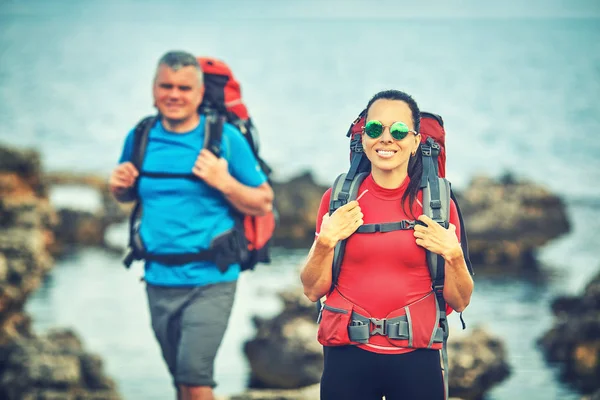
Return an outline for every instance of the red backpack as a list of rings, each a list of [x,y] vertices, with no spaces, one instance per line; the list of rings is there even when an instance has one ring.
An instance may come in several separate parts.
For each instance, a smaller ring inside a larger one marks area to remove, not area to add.
[[[194,261],[213,261],[224,272],[231,263],[240,263],[242,270],[253,269],[257,263],[270,263],[269,246],[276,224],[276,209],[263,216],[244,215],[232,208],[232,213],[236,221],[235,228],[230,234],[223,235],[213,242],[213,248],[197,253],[175,254],[153,254],[146,251],[139,232],[140,218],[142,210],[142,203],[137,199],[130,217],[130,234],[128,251],[123,261],[128,268],[134,260],[154,260],[169,265],[178,265]],[[205,91],[203,100],[199,107],[198,112],[206,115],[205,147],[220,157],[223,124],[227,122],[238,128],[249,144],[263,172],[269,180],[272,170],[259,155],[257,132],[241,97],[241,88],[227,64],[217,58],[199,57],[197,59],[203,72]],[[142,165],[148,140],[148,134],[159,115],[144,118],[139,122],[134,131],[134,149],[132,162],[143,176]],[[189,179],[197,179],[193,174],[189,174]],[[167,176],[170,174],[161,174],[153,177]]]
[[[461,244],[469,272],[473,274],[469,256],[466,232],[462,216],[456,199],[445,176],[446,153],[445,148],[445,131],[442,118],[434,113],[421,112],[420,131],[422,141],[418,150],[422,156],[423,166],[423,173],[420,187],[423,193],[423,212],[445,228],[449,227],[450,199],[455,201],[460,220]],[[363,152],[362,137],[366,114],[365,108],[349,127],[347,135],[350,139],[350,166],[349,171],[338,176],[332,186],[329,210],[330,215],[338,208],[357,198],[360,185],[369,174],[371,167],[370,162]],[[426,251],[429,270],[432,281],[432,288],[437,301],[439,316],[439,325],[444,331],[442,352],[447,396],[448,392],[447,383],[448,363],[446,349],[446,343],[448,335],[448,325],[446,315],[446,303],[443,297],[444,279],[444,258],[434,253]],[[396,230],[413,229],[418,222],[413,220],[400,221],[374,224],[363,224],[357,229],[356,233],[365,233],[388,232]],[[346,239],[338,243],[335,248],[332,269],[332,285],[330,291],[337,285],[346,246]],[[319,301],[319,322],[323,308]]]

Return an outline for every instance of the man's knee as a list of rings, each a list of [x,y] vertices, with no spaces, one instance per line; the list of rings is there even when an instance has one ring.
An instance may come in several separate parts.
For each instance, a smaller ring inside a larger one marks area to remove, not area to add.
[[[213,392],[212,387],[208,386],[196,386],[180,385],[179,390],[180,400],[214,400]]]

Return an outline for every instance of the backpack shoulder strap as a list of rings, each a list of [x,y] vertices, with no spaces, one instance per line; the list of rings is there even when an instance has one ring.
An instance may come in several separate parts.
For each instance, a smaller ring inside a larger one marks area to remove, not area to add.
[[[138,231],[139,227],[139,221],[142,211],[142,206],[138,194],[139,177],[135,182],[134,186],[128,190],[128,194],[131,198],[136,200],[129,217],[129,232],[128,249],[122,261],[128,269],[133,261],[140,258],[140,251],[143,247]],[[145,156],[150,131],[159,117],[159,115],[145,117],[139,122],[134,129],[134,136],[132,156],[131,161],[140,174]]]
[[[423,166],[423,170],[421,184],[421,188],[425,188],[427,181],[432,178],[439,176],[438,165],[438,156],[440,152],[441,147],[430,137],[428,137],[425,142],[420,145],[420,150],[422,154]]]
[[[454,202],[456,206],[459,218],[461,237],[461,245],[463,252],[466,264],[472,277],[474,274],[474,272],[471,260],[470,259],[467,234],[463,218],[462,213],[460,209],[459,204],[453,191],[450,191],[451,198]]]
[[[134,137],[132,159],[131,161],[139,172],[141,169],[145,155],[148,142],[148,138],[150,130],[154,125],[159,117],[158,114],[154,116],[149,116],[144,118],[138,123],[134,129]]]
[[[346,173],[339,175],[334,182],[332,187],[329,210],[330,215],[340,207],[348,202],[357,198],[359,188],[361,184],[368,175],[366,172],[361,172],[354,175],[353,178],[349,179]],[[332,267],[332,280],[331,291],[337,283],[345,251],[346,244],[346,240],[341,240],[336,246],[334,250],[334,255]],[[347,192],[347,199],[341,199],[339,195],[345,196]]]
[[[434,179],[429,180],[423,190],[423,213],[445,228],[448,228],[449,224],[451,194],[449,181],[444,178],[434,177]],[[441,274],[441,282],[437,282],[443,286],[444,270],[444,261],[442,257],[432,252],[427,251],[427,261],[431,274],[432,280],[440,280],[436,278]]]
[[[131,159],[130,161],[140,173],[148,141],[148,135],[158,116],[148,116],[139,121],[137,125],[135,126],[133,136],[133,145]],[[138,197],[138,186],[139,178],[133,186],[128,189],[127,190],[124,195],[127,201],[135,201]]]
[[[423,190],[423,214],[428,216],[445,228],[449,227],[450,205],[451,192],[448,179],[437,177],[437,169],[431,168],[428,172]],[[426,250],[427,263],[432,281],[432,288],[434,292],[438,309],[437,314],[439,319],[439,323],[443,331],[443,336],[442,357],[446,398],[448,398],[448,371],[447,340],[449,333],[449,327],[446,312],[446,302],[443,296],[444,283],[445,277],[445,261],[442,256],[430,251]],[[432,160],[432,157],[424,157],[424,164],[427,159]]]
[[[220,157],[222,148],[222,137],[225,120],[225,118],[218,113],[214,112],[210,112],[206,114],[205,129],[204,147],[213,153],[216,157]]]

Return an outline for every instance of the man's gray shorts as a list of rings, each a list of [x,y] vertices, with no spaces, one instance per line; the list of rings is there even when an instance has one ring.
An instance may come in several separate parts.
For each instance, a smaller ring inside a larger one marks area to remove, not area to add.
[[[214,359],[225,332],[233,303],[236,289],[236,281],[197,287],[169,287],[150,285],[146,285],[153,330],[161,347],[162,353],[174,381],[174,385],[203,386],[216,386],[213,376]]]

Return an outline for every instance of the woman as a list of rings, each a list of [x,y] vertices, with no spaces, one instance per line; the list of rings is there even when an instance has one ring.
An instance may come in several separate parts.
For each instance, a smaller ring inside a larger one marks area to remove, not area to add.
[[[422,213],[420,184],[422,171],[421,154],[418,150],[421,139],[419,132],[420,110],[412,97],[400,91],[388,90],[376,94],[368,103],[362,137],[362,148],[371,165],[371,173],[360,186],[357,199],[337,209],[332,215],[328,214],[331,190],[324,193],[318,215],[316,237],[301,274],[305,295],[313,302],[327,295],[319,331],[319,340],[324,346],[324,369],[321,381],[321,400],[354,399],[380,399],[385,396],[386,400],[409,399],[444,399],[445,392],[439,352],[442,344],[421,333],[422,325],[431,324],[438,330],[436,315],[437,305],[426,260],[426,249],[440,255],[445,259],[445,276],[443,296],[447,304],[447,312],[455,311],[462,312],[469,303],[473,287],[460,244],[459,221],[455,203],[450,206],[450,225],[447,230]],[[415,225],[414,229],[372,234],[353,234],[360,225],[414,219],[424,223]],[[336,243],[348,238],[340,274],[334,289],[330,291],[332,282],[332,262]],[[368,340],[359,340],[349,332],[366,322],[369,329]],[[411,331],[410,340],[398,333],[402,324]],[[379,322],[387,318],[387,332]],[[396,333],[390,331],[395,321]]]

